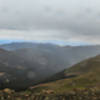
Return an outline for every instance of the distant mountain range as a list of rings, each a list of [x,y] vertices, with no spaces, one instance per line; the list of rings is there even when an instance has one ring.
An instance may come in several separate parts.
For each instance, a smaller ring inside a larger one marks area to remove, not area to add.
[[[77,47],[69,46],[61,47],[61,46],[49,44],[41,44],[33,43],[35,44],[29,43],[14,43],[10,44],[2,45],[0,47],[0,77],[0,87],[3,88],[7,87],[9,88],[20,89],[24,89],[30,86],[40,83],[44,80],[61,71],[81,61],[90,57],[96,56],[96,55],[100,54],[100,46],[75,46]]]

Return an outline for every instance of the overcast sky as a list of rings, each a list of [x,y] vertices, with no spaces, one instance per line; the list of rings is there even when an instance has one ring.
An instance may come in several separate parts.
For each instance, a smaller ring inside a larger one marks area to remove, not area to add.
[[[29,40],[55,40],[77,42],[77,41],[81,42],[92,43],[100,44],[100,0],[0,0],[0,39],[4,39]]]

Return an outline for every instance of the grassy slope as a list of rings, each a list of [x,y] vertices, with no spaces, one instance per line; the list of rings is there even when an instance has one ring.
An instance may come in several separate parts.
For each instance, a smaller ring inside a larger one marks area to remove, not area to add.
[[[63,72],[56,74],[53,79],[53,77],[51,79],[50,77],[50,81],[52,82],[50,82],[43,84],[33,87],[31,87],[31,91],[35,92],[36,93],[44,93],[44,91],[51,91],[51,89],[54,93],[58,94],[62,94],[70,91],[77,88],[77,89],[81,89],[97,87],[99,88],[100,82],[100,56],[96,56],[96,57],[86,60],[75,65],[68,69],[63,71]],[[53,80],[54,80],[55,79],[56,81],[51,81]],[[74,76],[72,77],[69,76]]]

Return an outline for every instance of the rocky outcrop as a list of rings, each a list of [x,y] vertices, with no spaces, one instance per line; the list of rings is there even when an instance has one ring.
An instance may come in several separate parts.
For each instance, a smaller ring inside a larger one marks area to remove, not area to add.
[[[77,91],[73,91],[67,94],[60,95],[56,94],[43,94],[35,95],[31,93],[17,93],[13,91],[11,91],[7,89],[4,91],[0,92],[0,100],[100,100],[100,91],[92,90]]]

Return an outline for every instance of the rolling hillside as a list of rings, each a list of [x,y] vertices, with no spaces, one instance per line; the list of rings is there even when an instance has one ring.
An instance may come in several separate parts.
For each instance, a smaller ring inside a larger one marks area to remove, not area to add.
[[[62,47],[49,44],[18,44],[14,43],[16,44],[11,44],[3,46],[6,47],[5,49],[0,49],[0,88],[10,88],[19,90],[21,89],[25,89],[32,86],[42,82],[47,82],[54,81],[59,80],[60,82],[60,79],[65,81],[65,82],[61,81],[61,83],[63,82],[63,84],[69,81],[66,80],[70,80],[72,81],[71,84],[77,84],[70,79],[75,79],[80,77],[78,76],[84,77],[82,76],[87,75],[88,77],[86,78],[90,77],[89,79],[91,79],[90,75],[89,77],[90,74],[86,74],[86,73],[90,73],[93,69],[93,72],[96,68],[98,70],[92,73],[95,74],[97,74],[95,72],[99,71],[99,56],[89,59],[77,64],[70,68],[67,67],[69,67],[74,64],[90,57],[97,56],[95,55],[100,54],[100,46],[86,46],[70,47],[72,46]],[[13,48],[12,49],[7,51],[7,48]],[[58,85],[58,90],[56,91],[59,91],[59,83],[57,83]],[[68,85],[69,86],[66,85],[66,87],[72,87]],[[97,65],[97,68],[93,66]],[[68,70],[64,70],[66,67],[67,69]],[[97,59],[96,61],[93,59]],[[55,75],[52,77],[50,76]],[[98,72],[97,76],[99,74]],[[24,47],[26,46],[27,48]],[[55,82],[53,83],[54,84],[55,84]],[[51,83],[47,83],[50,84],[51,84]],[[53,85],[51,85],[51,86],[52,87]]]
[[[29,88],[23,91],[17,92],[16,92],[13,90],[6,88],[2,90],[0,90],[0,99],[7,100],[12,100],[10,99],[19,100],[53,100],[87,100],[99,100],[100,96],[100,55],[93,57],[89,59],[87,59],[79,63],[74,65],[71,67],[66,69],[59,73],[58,73],[51,77],[45,80],[44,83],[39,84],[34,86],[29,86]],[[0,73],[1,77],[4,73]],[[4,67],[6,67],[5,65]],[[6,82],[8,82],[7,80]]]
[[[32,90],[36,93],[43,93],[43,91],[46,91],[51,90],[55,92],[53,93],[59,94],[68,93],[68,92],[73,90],[74,89],[80,89],[82,90],[91,88],[95,88],[100,89],[100,56],[96,56],[96,57],[89,59],[83,61],[73,66],[72,67],[65,70],[59,73],[58,73],[52,77],[46,80],[45,83],[46,81],[48,82],[43,84],[36,86],[38,87],[31,87],[31,91]]]

